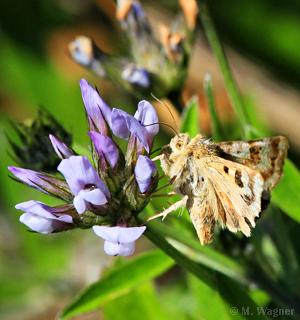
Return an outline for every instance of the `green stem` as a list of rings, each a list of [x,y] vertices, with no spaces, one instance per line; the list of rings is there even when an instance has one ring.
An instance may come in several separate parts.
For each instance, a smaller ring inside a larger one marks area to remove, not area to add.
[[[219,39],[214,25],[212,20],[205,0],[196,0],[199,8],[199,14],[208,39],[213,50],[220,67],[224,80],[227,90],[233,105],[236,111],[241,127],[244,139],[250,139],[251,135],[250,130],[250,123],[249,118],[247,114],[241,94],[236,84],[229,66],[228,61],[225,54],[224,49]]]
[[[203,266],[191,260],[185,256],[176,249],[171,245],[158,233],[151,228],[152,227],[147,226],[147,228],[144,233],[145,236],[159,248],[176,261],[176,263],[185,269],[193,274],[205,283],[211,287],[214,287],[214,272]]]

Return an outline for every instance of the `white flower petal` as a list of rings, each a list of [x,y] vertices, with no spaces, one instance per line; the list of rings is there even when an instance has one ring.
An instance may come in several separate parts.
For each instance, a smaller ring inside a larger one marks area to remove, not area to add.
[[[77,196],[80,190],[84,189],[85,185],[90,184],[94,184],[104,192],[107,198],[111,197],[108,189],[104,183],[100,178],[96,172],[92,164],[88,158],[84,156],[72,156],[67,159],[62,160],[59,166],[58,165],[58,170],[63,174],[70,188],[75,196]]]
[[[48,234],[53,232],[54,230],[53,226],[52,225],[52,219],[49,219],[35,214],[27,213],[27,212],[20,216],[20,222],[24,224],[30,228],[34,231],[44,234]]]
[[[86,205],[85,201],[79,193],[78,195],[74,197],[73,203],[75,208],[79,214],[82,214],[86,209]]]
[[[93,190],[81,190],[79,193],[80,196],[85,200],[95,205],[102,205],[108,202],[106,197],[104,193],[101,189],[97,188]]]
[[[119,254],[120,246],[121,245],[116,242],[105,241],[104,244],[104,248],[105,252],[109,255],[115,255]]]
[[[131,242],[129,243],[124,243],[120,244],[118,254],[121,256],[128,256],[132,254],[133,254],[133,253],[135,249],[135,242]]]
[[[142,235],[146,228],[146,226],[141,226],[143,227],[136,227],[124,228],[120,228],[119,232],[118,241],[121,243],[128,243],[133,242],[139,238]]]
[[[146,228],[145,226],[139,227],[127,227],[129,228],[116,226],[115,227],[99,226],[93,226],[93,229],[97,236],[98,236],[106,240],[111,242],[126,243],[133,242],[139,238],[142,235]]]
[[[98,226],[93,226],[92,228],[96,235],[108,241],[113,242],[118,242],[119,235],[119,231],[120,227],[116,227]]]
[[[114,255],[127,256],[132,255],[135,249],[135,244],[134,242],[126,243],[125,244],[107,241],[105,241],[104,244],[104,248],[105,252],[109,255]]]

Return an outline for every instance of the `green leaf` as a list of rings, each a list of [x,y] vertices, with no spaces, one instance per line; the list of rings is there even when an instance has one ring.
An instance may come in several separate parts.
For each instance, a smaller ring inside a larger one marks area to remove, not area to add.
[[[104,319],[109,320],[122,320],[126,319],[135,320],[140,320],[142,316],[142,320],[168,320],[168,318],[163,310],[156,294],[154,284],[151,282],[147,282],[134,289],[127,294],[106,303],[103,309]],[[132,306],[134,301],[134,307]]]
[[[193,237],[192,234],[189,234],[189,230],[185,230],[182,222],[180,223],[181,229],[179,229],[157,220],[152,220],[147,223],[147,227],[152,227],[158,233],[168,239],[168,242],[175,248],[190,259],[199,263],[211,269],[222,273],[241,283],[246,284],[249,282],[245,273],[244,267],[229,256],[215,250],[209,246],[202,246],[197,236]],[[145,209],[145,210],[149,216],[156,214],[150,203]],[[182,216],[175,219],[183,219],[183,214]]]
[[[122,295],[141,283],[145,282],[158,276],[170,268],[174,264],[173,260],[160,251],[156,250],[147,252],[137,257],[133,260],[125,264],[114,269],[97,282],[86,288],[74,298],[74,299],[62,312],[59,319],[66,319],[86,313],[90,312],[97,309],[108,301]]]
[[[299,199],[300,191],[300,173],[296,166],[288,159],[286,159],[283,171],[284,175],[281,181],[278,186],[276,186],[272,194],[272,200],[287,214],[293,219],[298,222],[300,222],[300,197]]]
[[[217,113],[215,99],[212,84],[211,73],[207,72],[204,79],[204,88],[208,104],[210,115],[212,125],[213,133],[213,137],[214,141],[218,142],[221,141],[226,140],[226,138],[220,121],[219,117]]]
[[[189,274],[188,281],[189,290],[194,301],[190,301],[195,305],[194,313],[195,311],[196,320],[199,316],[203,319],[209,320],[212,319],[229,320],[248,319],[250,315],[252,319],[262,319],[267,318],[257,314],[257,309],[258,307],[249,296],[245,289],[241,286],[233,282],[234,281],[221,274],[216,273],[215,276],[214,286],[210,287],[192,275]]]
[[[199,9],[198,13],[204,27],[205,33],[220,67],[227,91],[231,100],[233,106],[238,116],[238,120],[242,131],[243,139],[250,139],[250,125],[248,116],[243,99],[234,79],[226,56],[224,50],[217,33],[212,19],[207,5],[205,0],[198,0],[197,2]]]
[[[182,133],[188,132],[192,138],[199,134],[200,130],[199,120],[198,113],[199,104],[197,96],[193,96],[187,103],[181,115],[182,123],[181,122],[181,127],[180,129]]]

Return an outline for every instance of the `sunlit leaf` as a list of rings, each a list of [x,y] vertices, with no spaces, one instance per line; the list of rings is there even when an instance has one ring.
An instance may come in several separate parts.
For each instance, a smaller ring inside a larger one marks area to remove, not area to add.
[[[197,96],[193,96],[187,103],[183,112],[181,116],[182,121],[180,129],[182,133],[188,132],[190,135],[190,137],[195,137],[200,131],[199,119],[198,115],[198,111],[199,105]]]

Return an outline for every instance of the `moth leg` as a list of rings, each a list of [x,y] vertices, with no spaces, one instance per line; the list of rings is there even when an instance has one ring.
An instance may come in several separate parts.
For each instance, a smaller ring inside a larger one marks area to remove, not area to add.
[[[153,158],[152,161],[155,161],[160,160],[164,158],[164,154],[160,154],[162,155],[159,155]]]
[[[188,198],[187,194],[183,199],[177,202],[172,205],[167,209],[162,212],[152,216],[147,219],[143,224],[144,224],[149,221],[162,216],[163,217],[162,220],[164,220],[167,215],[171,212],[176,210],[181,207],[186,205]]]
[[[170,192],[167,194],[152,195],[152,197],[169,197],[177,194],[173,191],[171,192]]]
[[[158,189],[157,189],[150,193],[147,193],[148,196],[158,192],[159,191],[173,184],[173,183],[177,177],[178,176],[174,176],[169,182],[168,184]]]

